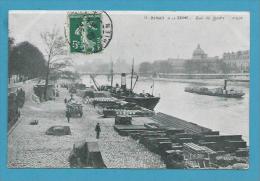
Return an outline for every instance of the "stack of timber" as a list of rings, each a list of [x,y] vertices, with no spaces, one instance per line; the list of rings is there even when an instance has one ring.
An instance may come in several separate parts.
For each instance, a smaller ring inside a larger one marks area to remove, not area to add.
[[[150,110],[139,106],[134,103],[131,103],[123,101],[115,100],[114,101],[108,100],[110,101],[99,103],[97,104],[103,108],[103,114],[105,118],[108,117],[114,117],[118,115],[129,115],[135,117],[146,117],[153,116],[155,112]],[[94,102],[93,103],[94,105]]]
[[[238,152],[242,153],[241,149],[247,148],[247,145],[245,141],[243,140],[241,135],[205,135],[200,142],[200,145],[206,146],[214,150],[222,152],[223,151],[227,152],[228,153]],[[246,154],[245,152],[244,154]]]
[[[154,115],[154,112],[147,109],[144,109],[144,108],[140,110],[135,110],[119,109],[105,109],[103,110],[103,114],[105,118],[110,117],[116,117],[118,115],[128,115],[134,117],[150,117]]]
[[[128,116],[116,116],[115,119],[115,125],[131,125],[132,123],[132,117]]]
[[[133,117],[150,117],[154,115],[154,111],[150,110],[140,106],[135,103],[123,101],[113,97],[96,97],[92,98],[88,98],[88,102],[91,102],[94,106],[95,107],[97,106],[102,109],[102,113],[99,114],[103,114],[105,118],[110,117],[116,117],[117,115],[121,115],[126,116],[124,115],[129,115]]]
[[[91,100],[94,106],[106,107],[113,106],[117,105],[118,103],[117,104],[118,100],[117,99],[109,97],[96,97],[92,99]]]
[[[120,134],[118,135],[126,136],[130,136],[131,133],[139,133],[139,134],[149,131],[153,131],[153,130],[158,132],[159,131],[163,131],[163,129],[154,129],[150,128],[150,129],[147,128],[143,125],[114,125],[114,129]]]
[[[152,117],[153,120],[162,124],[172,127],[180,129],[182,129],[187,133],[195,134],[198,133],[211,132],[212,130],[208,128],[201,126],[198,125],[194,123],[185,121],[185,120],[180,119],[173,116],[172,116],[162,113],[158,112],[160,113],[158,113]]]
[[[248,157],[248,150],[246,142],[243,140],[241,135],[220,135],[219,131],[213,131],[207,128],[162,113],[159,113],[149,119],[156,122],[145,123],[144,125],[126,125],[118,124],[113,127],[121,136],[130,136],[141,144],[142,144],[150,151],[159,154],[166,164],[167,168],[214,168],[218,167],[216,159],[216,156],[221,155],[234,155],[235,157],[246,158]]]

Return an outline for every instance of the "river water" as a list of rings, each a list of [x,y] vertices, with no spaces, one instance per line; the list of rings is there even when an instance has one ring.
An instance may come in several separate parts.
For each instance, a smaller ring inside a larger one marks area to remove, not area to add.
[[[249,83],[229,83],[228,87],[233,87],[242,90],[246,93],[241,99],[210,96],[194,94],[192,93],[184,92],[184,88],[188,86],[205,86],[211,88],[223,86],[224,80],[193,80],[189,79],[177,80],[154,80],[154,91],[151,87],[153,84],[153,80],[149,78],[147,79],[140,79],[136,84],[134,91],[139,93],[145,91],[153,94],[161,98],[155,109],[156,112],[161,112],[207,127],[213,130],[220,131],[221,134],[237,134],[242,135],[249,145]],[[106,76],[97,76],[96,80],[100,85],[105,84],[110,84]],[[81,78],[87,86],[93,85],[93,83],[87,75]],[[121,82],[119,76],[114,76],[114,84]],[[127,79],[127,85],[130,85],[130,79]]]

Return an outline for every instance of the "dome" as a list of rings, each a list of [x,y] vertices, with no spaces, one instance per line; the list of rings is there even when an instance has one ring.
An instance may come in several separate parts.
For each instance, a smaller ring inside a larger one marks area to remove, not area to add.
[[[204,50],[201,49],[200,45],[199,43],[197,47],[193,52],[193,58],[196,59],[206,58],[207,56],[207,54],[205,54]]]
[[[201,55],[206,53],[200,48],[200,44],[198,44],[197,48],[193,51],[193,55]]]

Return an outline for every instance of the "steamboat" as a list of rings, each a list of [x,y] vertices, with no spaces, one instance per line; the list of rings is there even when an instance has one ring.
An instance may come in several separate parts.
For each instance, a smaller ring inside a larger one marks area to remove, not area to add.
[[[118,99],[123,100],[127,102],[134,103],[142,107],[146,108],[150,110],[154,110],[155,106],[159,103],[160,97],[156,96],[153,95],[153,90],[151,94],[149,93],[136,93],[134,92],[134,88],[138,80],[138,75],[136,75],[134,84],[133,82],[134,76],[134,62],[133,60],[131,75],[131,83],[130,88],[127,88],[126,81],[126,73],[122,73],[121,76],[121,85],[120,87],[118,83],[114,88],[113,83],[113,65],[112,63],[111,76],[111,86],[107,85],[97,86],[97,84],[94,78],[94,76],[90,76],[92,79],[97,89],[101,91],[109,91],[112,97],[114,97]],[[154,80],[153,83],[152,87],[154,90]]]

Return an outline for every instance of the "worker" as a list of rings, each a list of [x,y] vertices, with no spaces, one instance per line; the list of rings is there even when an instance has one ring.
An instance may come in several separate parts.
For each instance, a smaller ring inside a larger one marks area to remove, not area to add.
[[[66,116],[69,124],[70,120],[71,115],[69,111],[67,109],[66,114]]]
[[[101,130],[100,125],[98,122],[95,128],[96,134],[96,138],[99,139],[100,134]]]
[[[73,94],[72,95],[71,93],[70,98],[68,102],[71,102],[73,99],[74,101]]]

